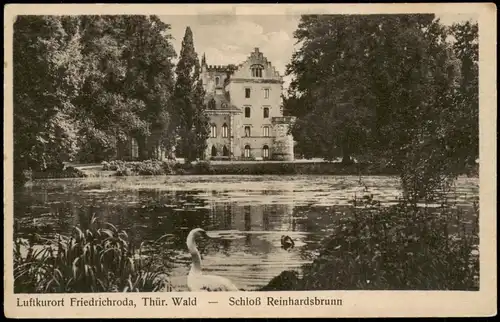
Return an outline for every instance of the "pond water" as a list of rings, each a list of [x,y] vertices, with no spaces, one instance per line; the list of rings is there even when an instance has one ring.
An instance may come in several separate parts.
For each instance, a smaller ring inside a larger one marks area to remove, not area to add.
[[[231,279],[241,289],[250,290],[260,288],[284,270],[297,268],[312,261],[322,238],[330,232],[340,217],[349,215],[350,201],[355,197],[371,194],[384,205],[394,204],[400,196],[398,177],[374,176],[360,178],[356,176],[162,176],[158,177],[127,177],[39,180],[16,192],[14,199],[15,234],[24,238],[34,232],[43,235],[58,233],[69,234],[74,226],[88,220],[93,214],[126,230],[137,243],[156,239],[168,233],[168,237],[159,242],[152,255],[168,267],[171,282],[178,291],[187,290],[186,278],[190,265],[190,257],[185,245],[185,238],[191,229],[202,226],[216,239],[200,246],[203,270],[208,273],[221,275]],[[455,190],[451,197],[460,207],[470,207],[479,194],[478,178],[458,178]],[[284,233],[295,239],[295,247],[288,251],[281,248],[280,238]]]

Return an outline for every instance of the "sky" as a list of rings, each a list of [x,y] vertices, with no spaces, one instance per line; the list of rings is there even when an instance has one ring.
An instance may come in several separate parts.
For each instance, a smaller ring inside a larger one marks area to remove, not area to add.
[[[208,65],[217,65],[238,64],[246,60],[255,47],[259,47],[260,50],[282,76],[285,75],[286,65],[291,59],[296,43],[293,34],[299,24],[300,16],[295,15],[224,15],[204,14],[206,15],[182,15],[160,16],[163,21],[171,25],[171,31],[175,50],[179,54],[186,27],[190,26],[193,32],[195,49],[200,57],[205,53]],[[450,25],[455,22],[472,19],[472,16],[460,14],[438,15],[443,24]],[[284,88],[288,87],[291,77],[284,77]]]

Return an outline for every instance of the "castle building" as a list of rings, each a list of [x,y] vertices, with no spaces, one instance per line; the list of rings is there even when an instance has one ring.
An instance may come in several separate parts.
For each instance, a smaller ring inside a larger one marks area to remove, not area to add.
[[[207,65],[205,55],[203,55],[201,66],[201,75],[204,88],[206,92],[205,103],[207,107],[206,111],[210,120],[210,132],[205,153],[205,160],[293,160],[294,156],[292,136],[288,134],[288,130],[294,119],[290,117],[283,116],[281,95],[283,83],[282,77],[257,47],[256,48],[245,61],[236,66],[232,65],[219,66]]]

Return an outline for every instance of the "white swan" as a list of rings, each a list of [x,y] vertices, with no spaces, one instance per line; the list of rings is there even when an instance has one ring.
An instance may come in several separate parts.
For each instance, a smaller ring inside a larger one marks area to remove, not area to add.
[[[186,241],[187,247],[192,257],[192,263],[190,271],[187,278],[188,287],[190,291],[206,291],[210,292],[231,291],[239,291],[239,289],[229,280],[223,277],[214,275],[203,275],[201,268],[201,257],[196,245],[196,238],[199,237],[210,238],[202,228],[195,228],[189,233]]]

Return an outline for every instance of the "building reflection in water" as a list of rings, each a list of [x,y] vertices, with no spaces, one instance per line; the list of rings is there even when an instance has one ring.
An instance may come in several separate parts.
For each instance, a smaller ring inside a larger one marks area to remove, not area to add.
[[[246,231],[250,231],[251,229],[251,212],[250,207],[249,205],[245,205],[244,208],[244,230]],[[246,247],[250,247],[251,245],[251,235],[249,234],[248,233],[245,237],[245,245]]]

